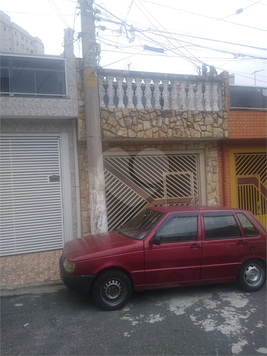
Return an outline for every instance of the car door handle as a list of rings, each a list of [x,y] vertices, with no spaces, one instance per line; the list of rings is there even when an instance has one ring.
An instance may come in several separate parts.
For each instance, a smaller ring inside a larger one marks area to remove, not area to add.
[[[191,246],[192,250],[194,248],[200,248],[203,246],[200,244],[192,244]]]
[[[238,241],[237,244],[240,245],[246,245],[247,243],[247,241]]]

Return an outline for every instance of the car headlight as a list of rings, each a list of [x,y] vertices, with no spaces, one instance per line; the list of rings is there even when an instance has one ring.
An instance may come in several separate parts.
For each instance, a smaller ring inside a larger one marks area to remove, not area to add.
[[[63,266],[64,268],[67,273],[74,273],[75,267],[75,263],[73,262],[68,261],[65,257],[63,261]]]

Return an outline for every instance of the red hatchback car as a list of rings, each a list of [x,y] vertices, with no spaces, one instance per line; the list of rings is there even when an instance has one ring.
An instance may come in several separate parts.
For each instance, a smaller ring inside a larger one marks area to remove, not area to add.
[[[266,230],[254,216],[251,212],[237,209],[198,207],[186,207],[157,207],[144,210],[118,230],[107,233],[79,238],[66,243],[60,261],[61,278],[68,288],[87,292],[91,291],[95,302],[102,310],[114,310],[122,308],[127,302],[131,296],[133,289],[137,290],[237,281],[240,288],[246,291],[257,291],[264,285],[266,277]]]

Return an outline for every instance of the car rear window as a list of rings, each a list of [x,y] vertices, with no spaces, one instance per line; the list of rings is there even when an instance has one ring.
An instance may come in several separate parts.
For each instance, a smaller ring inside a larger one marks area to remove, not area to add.
[[[233,215],[225,215],[221,216],[204,216],[205,238],[207,240],[226,239],[237,238],[242,237],[240,230],[235,219]]]
[[[238,218],[243,229],[244,233],[246,237],[254,237],[259,236],[259,232],[258,231],[246,215],[242,213],[238,213],[236,214]]]

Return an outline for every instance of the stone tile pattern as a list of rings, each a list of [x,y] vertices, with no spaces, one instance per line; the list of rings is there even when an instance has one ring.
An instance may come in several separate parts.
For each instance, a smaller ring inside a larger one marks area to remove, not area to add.
[[[207,112],[191,111],[186,111],[164,110],[166,111],[152,109],[139,111],[140,110],[124,108],[125,109],[101,109],[101,121],[104,138],[133,138],[156,139],[185,138],[189,139],[204,138],[224,138],[228,137],[228,127],[227,112],[220,111],[211,113]]]
[[[4,257],[1,257],[0,262],[0,286],[18,285],[22,284],[43,282],[47,281],[56,280],[60,278],[59,271],[59,258],[63,250],[57,250],[53,251],[34,253]]]

